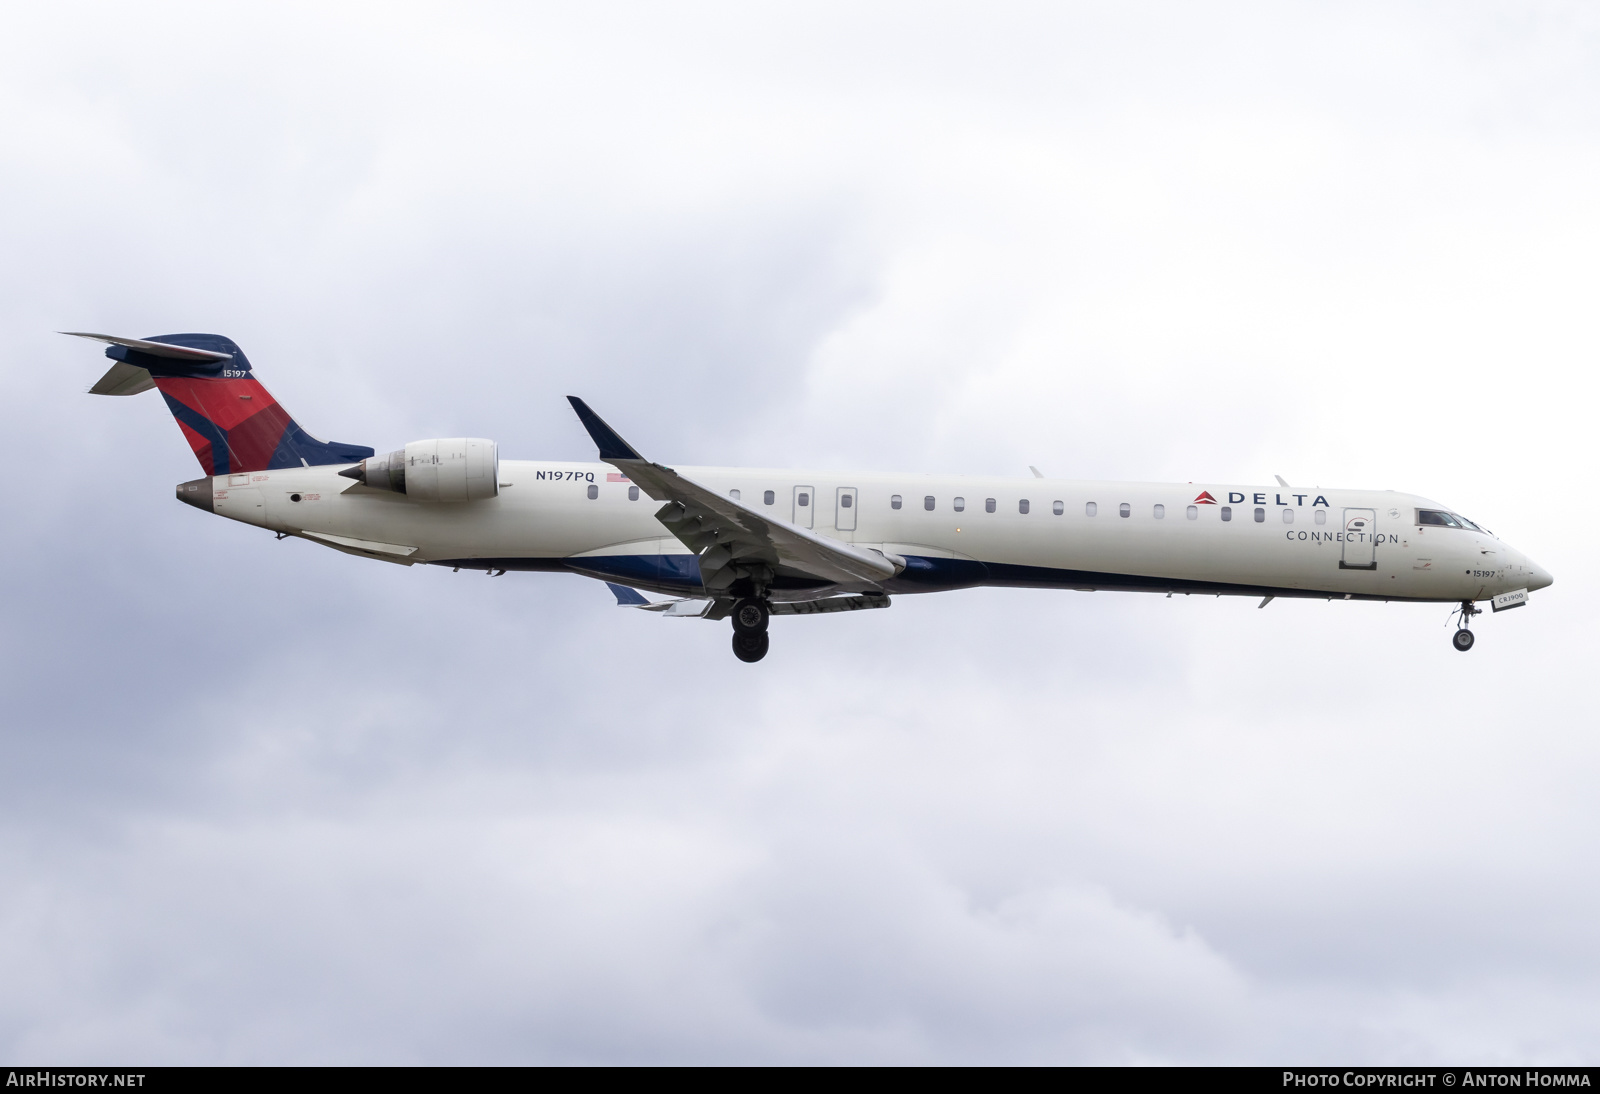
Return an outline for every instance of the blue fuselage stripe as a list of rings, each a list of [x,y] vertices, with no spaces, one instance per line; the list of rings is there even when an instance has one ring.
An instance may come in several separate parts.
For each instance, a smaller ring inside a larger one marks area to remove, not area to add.
[[[907,555],[905,571],[882,584],[883,591],[894,594],[943,591],[980,586],[1258,596],[1325,599],[1344,598],[1345,594],[1294,588],[1028,566]],[[575,558],[476,558],[433,560],[435,565],[484,570],[574,572],[669,594],[688,596],[704,595],[696,555],[598,555]],[[1377,601],[1427,599],[1356,593],[1350,599]]]

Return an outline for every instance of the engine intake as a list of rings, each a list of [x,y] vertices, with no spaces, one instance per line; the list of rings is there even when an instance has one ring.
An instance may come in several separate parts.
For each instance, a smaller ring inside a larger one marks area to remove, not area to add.
[[[496,497],[498,493],[498,450],[495,442],[479,438],[448,438],[418,441],[383,456],[370,457],[357,465],[338,472],[341,476],[353,479],[369,488],[397,492],[417,500],[444,502],[480,500]]]

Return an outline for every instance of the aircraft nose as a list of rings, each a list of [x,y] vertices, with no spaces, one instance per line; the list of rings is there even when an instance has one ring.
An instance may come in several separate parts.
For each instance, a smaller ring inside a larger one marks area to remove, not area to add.
[[[1543,568],[1530,560],[1528,564],[1529,573],[1528,590],[1533,591],[1545,588],[1553,584],[1553,577]]]

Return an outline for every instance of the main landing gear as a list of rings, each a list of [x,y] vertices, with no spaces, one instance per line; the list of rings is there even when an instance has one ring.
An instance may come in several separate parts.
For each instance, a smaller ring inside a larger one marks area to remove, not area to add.
[[[732,645],[735,655],[743,662],[752,663],[760,661],[769,650],[769,638],[767,631],[770,615],[769,605],[763,598],[744,598],[737,602],[731,614],[733,633]]]
[[[1470,630],[1470,622],[1472,617],[1482,613],[1482,609],[1476,609],[1471,600],[1464,600],[1461,605],[1459,626],[1452,638],[1452,643],[1455,649],[1464,653],[1473,647],[1475,639],[1473,634]]]

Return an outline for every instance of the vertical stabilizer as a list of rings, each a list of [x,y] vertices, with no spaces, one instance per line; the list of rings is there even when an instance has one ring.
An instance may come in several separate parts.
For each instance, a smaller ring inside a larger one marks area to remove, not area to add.
[[[318,440],[304,431],[253,375],[248,359],[232,340],[216,334],[182,333],[138,339],[79,332],[62,332],[109,343],[105,354],[117,363],[89,390],[96,395],[132,395],[154,388],[159,390],[207,475],[308,466],[355,463],[375,454],[370,447]]]

